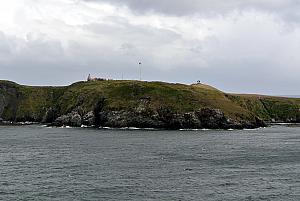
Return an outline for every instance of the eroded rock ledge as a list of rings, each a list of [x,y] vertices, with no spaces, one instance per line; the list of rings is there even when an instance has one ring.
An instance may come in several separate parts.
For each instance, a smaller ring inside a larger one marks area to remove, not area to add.
[[[199,129],[203,128],[212,129],[239,129],[248,128],[250,129],[267,126],[262,120],[257,119],[252,122],[243,120],[238,122],[226,117],[222,111],[218,109],[203,108],[194,112],[180,113],[173,112],[167,109],[162,109],[158,111],[145,112],[131,111],[127,111],[123,110],[119,111],[100,111],[95,114],[93,110],[81,116],[79,111],[74,111],[65,115],[60,116],[54,121],[52,125],[59,126],[70,126],[79,127],[82,125],[100,127],[110,127],[121,128],[126,127],[149,128],[181,129]]]

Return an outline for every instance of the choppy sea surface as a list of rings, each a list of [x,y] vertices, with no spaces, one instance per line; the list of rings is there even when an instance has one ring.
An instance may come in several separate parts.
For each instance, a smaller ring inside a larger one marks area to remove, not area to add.
[[[278,126],[255,130],[242,130],[224,131],[220,130],[180,131],[120,130],[76,128],[48,128],[40,126],[26,126],[12,127],[0,126],[0,200],[127,200],[135,200],[140,201],[147,200],[201,200],[205,201],[216,200],[250,200],[296,201],[300,200],[300,127]]]

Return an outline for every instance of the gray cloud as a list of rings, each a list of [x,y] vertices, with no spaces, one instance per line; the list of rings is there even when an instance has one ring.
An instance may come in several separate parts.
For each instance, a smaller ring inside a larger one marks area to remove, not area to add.
[[[82,0],[88,2],[104,2],[112,4],[119,5],[127,6],[133,10],[140,13],[148,12],[150,11],[173,15],[183,15],[204,14],[219,15],[225,14],[234,10],[246,10],[253,9],[266,11],[276,13],[287,17],[291,19],[299,19],[300,15],[299,10],[300,6],[300,2],[296,0],[242,0],[244,1],[236,0],[228,0],[224,1],[220,0],[158,0],[96,0]]]
[[[95,76],[119,79],[123,76],[126,79],[139,79],[138,62],[142,61],[143,80],[160,80],[174,82],[192,83],[199,79],[204,82],[215,86],[225,91],[238,92],[277,94],[300,94],[299,86],[300,62],[298,55],[300,51],[300,28],[298,24],[299,6],[296,1],[282,0],[247,0],[243,1],[233,0],[224,1],[210,0],[121,0],[77,0],[72,4],[66,0],[62,0],[55,3],[40,3],[38,8],[35,4],[26,6],[23,12],[16,12],[12,20],[0,21],[0,79],[10,79],[24,84],[43,85],[60,85],[69,84],[75,81],[84,79],[90,73]],[[51,12],[40,14],[34,11],[52,10]]]

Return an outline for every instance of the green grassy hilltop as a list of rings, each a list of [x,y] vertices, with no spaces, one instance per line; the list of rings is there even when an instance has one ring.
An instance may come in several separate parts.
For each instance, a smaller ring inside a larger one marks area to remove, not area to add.
[[[286,122],[299,121],[300,111],[300,99],[254,95],[248,95],[228,94],[207,85],[201,84],[188,85],[159,82],[129,81],[107,80],[109,81],[100,81],[78,82],[69,86],[61,87],[42,87],[24,86],[8,81],[0,81],[0,116],[3,120],[12,121],[34,121],[41,122],[46,115],[54,120],[58,116],[70,113],[75,110],[79,111],[83,115],[90,111],[94,111],[99,106],[108,110],[114,111],[129,110],[137,110],[142,104],[143,112],[157,110],[162,108],[181,113],[191,112],[201,108],[212,108],[219,109],[229,118],[236,120],[252,120],[258,117],[259,118],[266,121],[281,121]],[[50,109],[52,114],[48,114]]]

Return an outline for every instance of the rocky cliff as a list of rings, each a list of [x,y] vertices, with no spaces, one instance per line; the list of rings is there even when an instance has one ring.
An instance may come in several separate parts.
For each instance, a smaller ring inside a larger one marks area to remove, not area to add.
[[[253,128],[264,126],[267,121],[298,122],[299,118],[300,99],[247,95],[239,95],[227,94],[212,87],[200,84],[194,85],[173,84],[160,82],[118,81],[100,81],[80,82],[64,87],[34,87],[19,85],[15,83],[7,81],[0,81],[0,121],[7,122],[22,122],[27,121],[52,124],[58,126],[66,125],[73,126],[79,126],[83,125],[99,127],[129,127],[152,128],[181,129],[179,128],[210,128],[214,129],[243,128]]]

